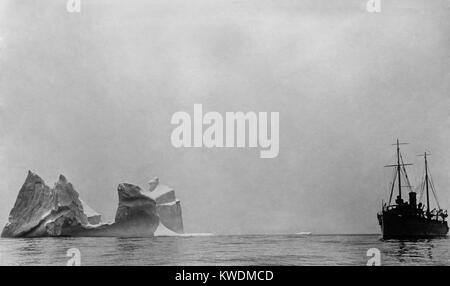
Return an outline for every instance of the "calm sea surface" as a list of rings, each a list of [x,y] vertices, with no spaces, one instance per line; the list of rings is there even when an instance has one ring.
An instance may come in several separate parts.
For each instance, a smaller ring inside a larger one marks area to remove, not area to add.
[[[393,240],[383,241],[379,235],[259,235],[231,236],[195,236],[140,238],[46,238],[24,239],[0,239],[0,265],[65,265],[70,258],[66,256],[68,249],[75,248],[79,249],[81,256],[81,265],[365,265],[368,259],[367,250],[371,248],[378,248],[381,253],[381,265],[450,265],[450,238],[428,240],[408,241]]]

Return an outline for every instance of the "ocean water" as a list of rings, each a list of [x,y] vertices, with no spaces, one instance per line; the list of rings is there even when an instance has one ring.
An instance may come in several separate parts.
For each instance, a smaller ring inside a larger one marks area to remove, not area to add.
[[[381,265],[450,265],[450,239],[446,238],[414,241],[396,240],[382,240],[380,235],[221,235],[206,236],[202,235],[189,236],[141,238],[58,238],[0,239],[0,265],[66,265],[69,259],[66,252],[72,248],[77,248],[80,253],[80,265],[87,265],[366,265],[368,260],[367,251],[371,248],[378,248],[381,254]]]

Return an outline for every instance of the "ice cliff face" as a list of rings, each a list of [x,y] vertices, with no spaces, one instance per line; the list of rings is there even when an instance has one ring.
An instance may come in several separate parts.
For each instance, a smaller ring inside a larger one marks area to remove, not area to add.
[[[160,222],[165,224],[169,229],[179,233],[183,231],[181,216],[181,208],[174,195],[169,195],[172,199],[167,206],[166,199],[162,200],[161,196],[167,198],[168,192],[155,193],[151,196],[149,191],[143,191],[137,186],[130,184],[119,184],[118,189],[119,202],[114,222],[99,224],[101,216],[81,201],[78,194],[62,174],[53,188],[48,187],[42,179],[30,171],[19,193],[14,206],[10,213],[9,220],[2,232],[2,237],[32,237],[55,236],[108,236],[131,237],[142,237],[153,236]],[[170,207],[171,203],[175,203],[176,207]],[[157,183],[152,191],[159,187]]]
[[[153,178],[149,183],[149,196],[153,198],[156,202],[157,212],[160,218],[160,223],[168,229],[174,232],[179,234],[184,233],[184,230],[182,218],[182,214],[180,202],[175,195],[175,191],[169,187],[165,185],[160,184],[158,178]]]
[[[73,236],[96,236],[131,237],[152,237],[159,223],[159,217],[156,211],[156,201],[144,193],[139,186],[123,183],[118,186],[119,203],[116,213],[114,222],[88,226],[73,234]]]

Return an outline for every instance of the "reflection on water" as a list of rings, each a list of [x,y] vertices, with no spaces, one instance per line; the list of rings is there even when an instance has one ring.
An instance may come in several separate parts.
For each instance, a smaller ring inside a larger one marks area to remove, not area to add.
[[[200,236],[178,237],[130,238],[45,238],[23,239],[0,239],[0,265],[66,265],[69,258],[66,254],[68,249],[73,248],[79,249],[81,254],[81,265],[365,265],[368,259],[366,255],[368,248],[378,248],[381,253],[381,265],[450,265],[450,239],[406,240],[382,240],[379,235],[246,235],[242,236]]]
[[[449,255],[448,243],[450,242],[447,238],[439,238],[435,239],[409,240],[387,240],[383,242],[388,246],[391,246],[387,249],[392,249],[393,253],[392,257],[397,259],[398,263],[402,264],[403,263],[428,264],[448,265]],[[438,256],[435,260],[433,254],[442,251],[443,251],[445,255]],[[438,249],[434,250],[437,245]]]

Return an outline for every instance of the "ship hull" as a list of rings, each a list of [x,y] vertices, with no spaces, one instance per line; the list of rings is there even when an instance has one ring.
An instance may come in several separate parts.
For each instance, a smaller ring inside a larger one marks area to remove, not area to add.
[[[399,239],[422,238],[426,238],[443,237],[447,235],[449,228],[446,221],[440,221],[427,219],[423,217],[409,216],[401,216],[394,214],[384,213],[378,217],[384,239]]]

